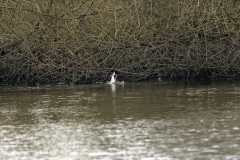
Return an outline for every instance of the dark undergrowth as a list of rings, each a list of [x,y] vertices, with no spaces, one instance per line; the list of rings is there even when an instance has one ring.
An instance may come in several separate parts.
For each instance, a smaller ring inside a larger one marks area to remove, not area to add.
[[[92,1],[86,0],[76,1],[72,0],[58,1],[54,0],[46,1],[19,1],[1,1],[0,16],[0,84],[23,85],[50,84],[74,84],[103,82],[108,80],[112,70],[117,70],[119,80],[132,81],[142,81],[157,80],[159,76],[164,80],[178,80],[182,79],[208,81],[217,80],[240,79],[240,15],[239,2],[235,0],[226,1],[222,0],[195,1],[189,0],[121,0],[117,1],[107,0]]]

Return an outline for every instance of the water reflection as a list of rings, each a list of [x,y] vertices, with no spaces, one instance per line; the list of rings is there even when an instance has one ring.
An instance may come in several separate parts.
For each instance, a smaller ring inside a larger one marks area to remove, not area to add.
[[[239,136],[240,130],[239,120],[240,114],[239,100],[240,94],[240,83],[226,83],[205,85],[197,84],[169,83],[128,83],[124,85],[90,85],[63,87],[50,87],[44,86],[32,88],[30,87],[2,87],[0,93],[0,158],[3,159],[37,159],[212,159],[238,159],[240,151],[240,140]]]

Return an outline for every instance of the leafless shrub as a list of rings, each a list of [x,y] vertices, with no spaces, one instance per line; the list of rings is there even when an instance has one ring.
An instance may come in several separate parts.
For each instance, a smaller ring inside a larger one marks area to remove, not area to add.
[[[114,69],[118,70],[120,78],[127,80],[136,81],[159,75],[169,78],[175,77],[188,78],[206,78],[227,77],[234,78],[239,76],[240,69],[239,52],[239,1],[222,1],[162,0],[122,0],[118,1],[108,0],[91,1],[87,0],[75,1],[71,0],[61,1],[52,0],[32,1],[22,0],[18,1],[2,1],[0,11],[0,32],[0,83],[25,83],[29,84],[40,83],[81,83],[107,80],[109,72]]]

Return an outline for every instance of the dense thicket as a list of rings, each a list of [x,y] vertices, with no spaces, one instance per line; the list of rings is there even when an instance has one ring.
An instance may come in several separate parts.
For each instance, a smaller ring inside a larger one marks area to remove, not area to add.
[[[239,48],[240,42],[239,30],[240,18],[240,3],[234,0],[138,0],[26,0],[0,0],[0,83],[25,83],[29,84],[40,83],[80,83],[107,80],[109,72],[113,69],[117,70],[121,79],[136,81],[159,75],[168,78],[178,77],[191,79],[196,78],[206,79],[219,78],[235,78],[240,76],[240,52]]]

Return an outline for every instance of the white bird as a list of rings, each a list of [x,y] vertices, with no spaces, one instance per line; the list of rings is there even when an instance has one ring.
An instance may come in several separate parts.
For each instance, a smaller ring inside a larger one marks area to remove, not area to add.
[[[117,79],[117,75],[115,71],[113,71],[113,74],[112,72],[110,83],[108,80],[107,84],[124,84],[124,81],[120,82],[115,79]]]
[[[114,74],[112,74],[110,82],[107,83],[109,84],[115,84],[116,82],[117,75],[116,74],[114,70],[113,73]]]

